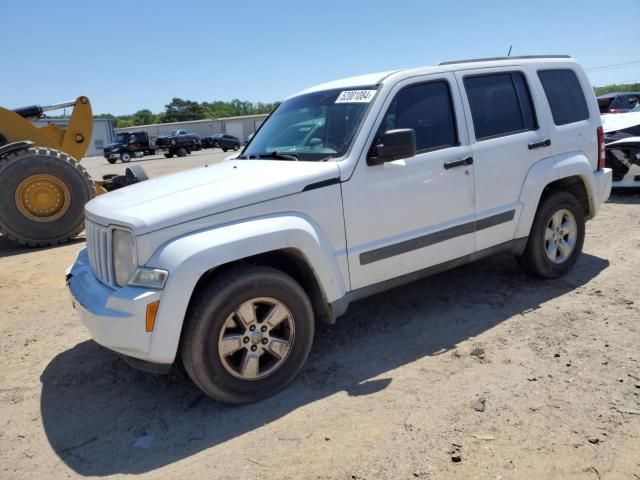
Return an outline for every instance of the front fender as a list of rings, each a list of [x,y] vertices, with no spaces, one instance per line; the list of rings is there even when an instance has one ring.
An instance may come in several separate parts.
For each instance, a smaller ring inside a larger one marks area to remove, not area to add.
[[[578,152],[571,152],[546,158],[536,163],[529,169],[520,194],[519,201],[523,206],[522,212],[516,229],[515,238],[520,238],[528,236],[544,189],[547,185],[562,178],[579,177],[585,186],[589,203],[589,209],[588,218],[592,218],[597,212],[603,200],[602,193],[595,188],[593,168],[586,156]]]
[[[332,302],[346,295],[346,289],[336,259],[334,250],[318,226],[310,219],[295,213],[268,216],[226,225],[180,237],[162,246],[146,264],[170,271],[162,297],[147,359],[159,363],[172,363],[176,354],[181,331],[188,305],[197,282],[208,271],[218,266],[254,255],[282,249],[294,249],[303,255],[314,272],[328,303]]]

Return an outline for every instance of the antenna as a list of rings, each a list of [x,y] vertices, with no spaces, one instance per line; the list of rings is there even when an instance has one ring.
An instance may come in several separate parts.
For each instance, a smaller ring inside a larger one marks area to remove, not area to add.
[[[510,56],[512,49],[512,45],[510,45],[507,56],[508,57]]]

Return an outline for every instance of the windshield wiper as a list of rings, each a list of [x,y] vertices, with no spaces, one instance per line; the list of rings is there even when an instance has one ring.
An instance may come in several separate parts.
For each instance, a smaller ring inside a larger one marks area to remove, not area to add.
[[[298,161],[298,155],[295,153],[286,153],[275,151],[274,151],[270,153],[266,153],[258,155],[258,158],[272,158],[276,159],[287,160]]]

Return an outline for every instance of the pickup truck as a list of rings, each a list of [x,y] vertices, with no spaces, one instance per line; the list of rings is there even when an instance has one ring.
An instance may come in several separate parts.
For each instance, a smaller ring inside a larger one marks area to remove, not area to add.
[[[174,156],[183,157],[191,153],[192,151],[201,149],[200,141],[200,137],[195,133],[184,130],[172,130],[166,134],[157,137],[155,142],[157,149],[165,151],[164,155],[166,158],[170,158]]]
[[[274,394],[291,382],[307,360],[317,322],[334,323],[354,300],[499,252],[513,254],[525,272],[547,280],[566,274],[579,260],[585,236],[585,222],[595,216],[611,191],[612,171],[605,167],[605,146],[598,105],[588,78],[575,60],[566,56],[536,56],[445,62],[433,66],[353,77],[309,88],[286,99],[256,133],[244,150],[226,161],[150,180],[94,199],[86,205],[87,244],[67,272],[67,282],[80,317],[98,343],[121,354],[128,363],[148,371],[167,372],[179,355],[191,379],[208,395],[223,402],[246,403]]]

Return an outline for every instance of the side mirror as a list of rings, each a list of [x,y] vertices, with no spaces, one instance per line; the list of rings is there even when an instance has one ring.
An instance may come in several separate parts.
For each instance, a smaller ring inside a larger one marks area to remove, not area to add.
[[[382,137],[382,142],[374,147],[367,158],[367,164],[371,166],[378,165],[396,160],[413,157],[416,153],[416,148],[415,131],[412,129],[396,129],[386,131]]]

